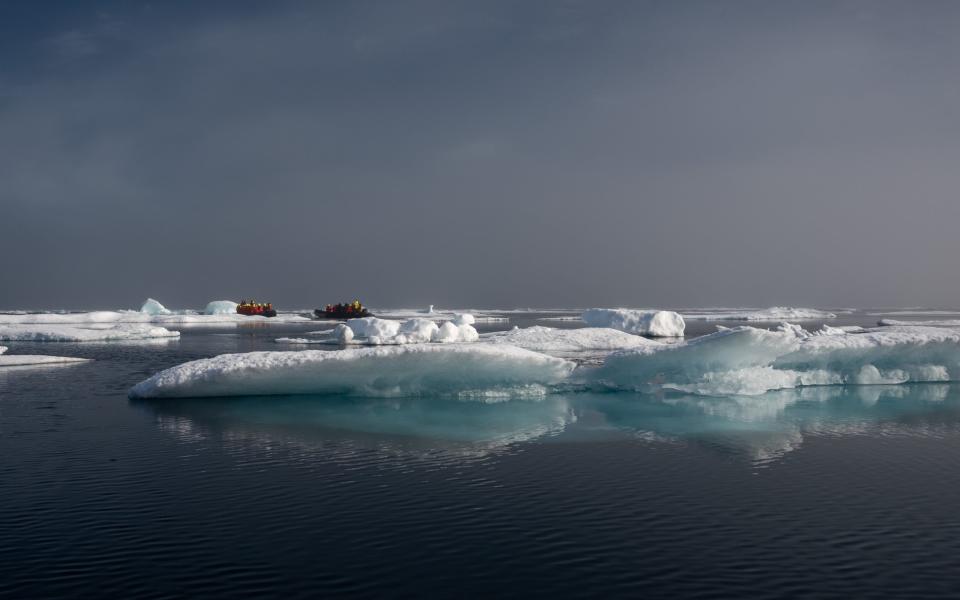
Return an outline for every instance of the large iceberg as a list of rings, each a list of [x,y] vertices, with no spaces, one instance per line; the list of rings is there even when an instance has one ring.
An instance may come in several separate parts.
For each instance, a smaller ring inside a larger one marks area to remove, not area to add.
[[[261,352],[222,355],[190,362],[165,370],[138,384],[130,392],[130,398],[149,398],[308,394],[336,394],[360,396],[386,396],[453,395],[464,398],[496,399],[517,390],[529,390],[564,380],[576,368],[573,362],[506,345],[464,344],[415,344],[411,345],[350,349],[335,351]]]
[[[595,374],[595,378],[608,386],[643,390],[668,389],[703,395],[753,395],[772,390],[814,385],[860,384],[891,384],[911,382],[951,381],[960,378],[960,332],[945,329],[910,327],[878,329],[854,334],[843,333],[834,328],[811,333],[795,325],[785,324],[775,331],[746,327],[727,329],[683,343],[641,347],[612,354]]]
[[[581,318],[588,325],[592,327],[611,328],[633,334],[661,337],[680,337],[684,335],[685,324],[682,315],[672,311],[648,311],[650,310],[592,308],[583,312]]]
[[[175,338],[180,336],[179,332],[148,324],[112,324],[98,325],[92,324],[87,326],[49,325],[0,325],[0,341],[57,342],[109,342],[152,339]]]

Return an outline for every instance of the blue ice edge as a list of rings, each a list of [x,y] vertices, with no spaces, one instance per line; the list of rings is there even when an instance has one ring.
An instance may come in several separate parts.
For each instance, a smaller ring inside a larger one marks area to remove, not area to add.
[[[703,396],[758,395],[768,391],[809,386],[898,384],[910,382],[946,382],[960,379],[960,330],[926,327],[886,327],[855,334],[831,328],[812,333],[786,323],[776,330],[736,327],[681,343],[649,343],[610,354],[599,368],[578,367],[574,361],[506,344],[476,343],[448,344],[418,344],[347,349],[338,351],[262,352],[223,355],[185,363],[156,374],[130,389],[130,399],[153,398],[315,394],[372,397],[454,396],[461,399],[492,401],[543,396],[554,391],[576,388],[649,391],[667,390]]]

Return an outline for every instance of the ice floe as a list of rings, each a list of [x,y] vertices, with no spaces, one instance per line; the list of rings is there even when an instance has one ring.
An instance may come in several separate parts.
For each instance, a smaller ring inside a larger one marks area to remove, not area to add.
[[[588,355],[650,345],[657,345],[661,343],[646,338],[610,328],[595,328],[561,329],[539,326],[526,328],[515,328],[509,331],[488,333],[481,336],[481,341],[496,344],[508,344],[527,349],[555,355],[570,356]]]
[[[72,325],[0,325],[0,341],[55,342],[109,342],[180,337],[180,332],[148,324],[98,324],[92,323],[86,326]]]
[[[12,355],[6,354],[8,348],[4,346],[0,346],[0,367],[26,366],[37,365],[60,364],[86,362],[91,359],[40,355]]]
[[[727,321],[796,321],[833,319],[837,317],[835,313],[809,308],[781,307],[772,307],[764,309],[746,308],[742,309],[686,310],[682,311],[683,318],[690,320]]]
[[[702,395],[760,394],[772,390],[814,385],[861,384],[885,384],[911,382],[951,381],[960,378],[960,332],[947,329],[915,327],[891,327],[852,334],[830,331],[808,332],[796,325],[785,324],[775,331],[749,327],[725,328],[716,333],[682,343],[644,346],[611,354],[595,375],[597,379],[611,386],[635,389],[670,389]]]
[[[581,318],[588,325],[592,327],[611,328],[634,334],[661,337],[683,337],[685,326],[683,317],[678,313],[671,311],[653,311],[649,310],[593,308],[583,312]]]
[[[261,352],[222,355],[190,362],[165,370],[138,384],[130,392],[130,398],[143,398],[315,394],[339,394],[361,396],[394,396],[447,395],[488,401],[506,399],[514,389],[529,390],[564,380],[574,370],[574,363],[558,358],[506,345],[468,344],[413,344],[368,348],[353,348],[336,351]]]
[[[937,327],[960,328],[960,320],[954,319],[930,320],[923,320],[909,321],[890,319],[881,319],[878,324],[881,326],[914,326]]]
[[[208,304],[202,313],[192,310],[170,310],[154,299],[148,299],[139,310],[99,311],[71,313],[56,312],[36,313],[0,314],[0,325],[80,325],[113,323],[122,324],[145,323],[160,325],[207,325],[238,324],[254,322],[277,323],[307,323],[311,320],[303,315],[288,313],[281,313],[271,318],[257,315],[247,316],[235,313],[236,304],[229,301],[215,301]]]

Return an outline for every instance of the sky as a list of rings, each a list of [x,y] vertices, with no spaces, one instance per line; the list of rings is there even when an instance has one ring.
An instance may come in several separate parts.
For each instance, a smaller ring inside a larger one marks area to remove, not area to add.
[[[211,299],[258,298],[281,307],[306,308],[356,297],[373,306],[529,307],[856,306],[960,306],[960,13],[958,2],[925,0],[534,1],[94,2],[0,1],[0,309],[137,307],[149,296],[175,308],[202,307]]]

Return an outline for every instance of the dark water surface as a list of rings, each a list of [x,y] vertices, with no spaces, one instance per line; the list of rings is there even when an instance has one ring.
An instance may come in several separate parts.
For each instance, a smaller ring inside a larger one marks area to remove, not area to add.
[[[479,597],[555,596],[706,597],[958,597],[960,587],[960,387],[945,384],[812,388],[749,398],[576,394],[490,404],[420,399],[395,400],[288,397],[130,402],[125,396],[129,387],[164,367],[224,352],[279,348],[271,339],[311,327],[274,325],[221,329],[184,329],[180,341],[137,344],[8,344],[12,352],[88,356],[96,362],[61,367],[0,369],[0,596],[30,598],[50,596],[140,597],[264,595],[307,598],[329,595]]]

